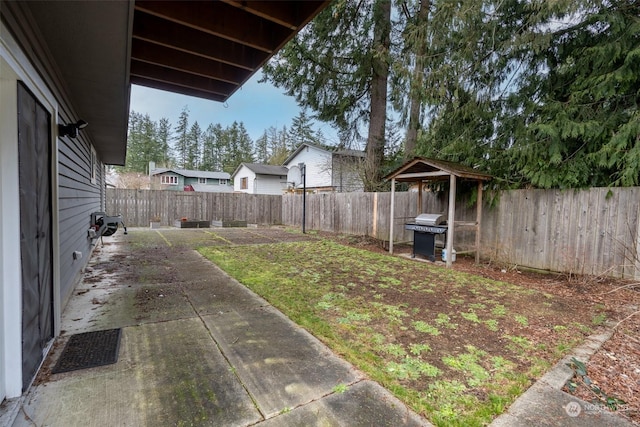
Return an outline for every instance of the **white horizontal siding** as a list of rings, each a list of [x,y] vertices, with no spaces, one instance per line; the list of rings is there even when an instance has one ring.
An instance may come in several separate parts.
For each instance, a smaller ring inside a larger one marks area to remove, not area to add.
[[[287,176],[257,175],[255,179],[254,186],[254,194],[278,195],[282,195],[287,185]]]
[[[306,167],[306,185],[308,188],[319,187],[328,187],[332,186],[331,159],[331,153],[315,147],[305,146],[296,156],[289,161],[288,166],[298,165],[298,163],[305,163]]]
[[[238,171],[233,177],[233,188],[235,192],[241,192],[249,194],[254,194],[254,188],[253,184],[256,177],[256,174],[244,165],[243,164]],[[247,178],[247,189],[241,189],[241,183],[243,178]]]

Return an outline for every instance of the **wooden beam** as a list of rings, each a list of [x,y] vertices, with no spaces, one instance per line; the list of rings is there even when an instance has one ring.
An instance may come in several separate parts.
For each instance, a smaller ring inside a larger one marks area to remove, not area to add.
[[[164,82],[148,79],[144,77],[135,76],[131,76],[129,81],[133,84],[153,88],[170,92],[178,93],[190,96],[207,99],[220,102],[223,102],[229,97],[225,95],[216,94],[182,86],[179,86],[168,82]]]
[[[411,173],[407,173],[401,174],[396,176],[395,179],[405,179],[418,178],[435,177],[446,176],[451,175],[447,172],[441,171],[435,171],[431,172],[425,172]]]
[[[135,5],[136,11],[142,11],[199,31],[227,39],[269,53],[274,53],[275,49],[291,36],[292,31],[282,26],[222,2],[212,1],[170,1],[136,0]]]
[[[219,61],[146,41],[141,39],[132,39],[132,60],[136,60],[198,75],[237,85],[243,82],[251,76],[251,72],[245,68],[236,67]]]
[[[149,15],[136,10],[134,18],[133,38],[142,40],[225,63],[251,71],[268,59],[269,54],[228,40],[187,27],[178,25],[154,16]],[[166,58],[168,62],[172,58]]]
[[[131,76],[138,76],[153,80],[170,83],[176,85],[221,95],[228,95],[237,89],[238,85],[179,71],[173,69],[134,60],[132,60],[130,72]]]
[[[418,197],[417,212],[416,216],[422,213],[423,192],[423,182],[419,180],[418,185]]]
[[[447,235],[446,248],[447,252],[446,257],[446,267],[451,269],[452,265],[452,254],[454,238],[455,220],[455,211],[456,189],[456,176],[451,174],[450,179],[449,198],[448,215],[448,219],[447,226],[448,224]]]
[[[314,16],[320,8],[324,7],[325,1],[312,1],[308,0],[302,1],[285,1],[281,0],[275,1],[267,1],[263,0],[257,1],[235,0],[222,0],[224,2],[293,30],[298,29],[308,21],[309,17]]]
[[[477,199],[477,203],[476,210],[477,208],[476,223],[476,239],[475,244],[476,248],[475,255],[475,261],[477,265],[480,261],[481,228],[483,202],[482,198],[483,192],[483,182],[478,180]]]
[[[392,178],[391,183],[391,193],[390,216],[390,227],[389,236],[390,234],[389,241],[389,253],[393,255],[393,250],[394,228],[395,202],[395,182],[396,184],[395,178]]]

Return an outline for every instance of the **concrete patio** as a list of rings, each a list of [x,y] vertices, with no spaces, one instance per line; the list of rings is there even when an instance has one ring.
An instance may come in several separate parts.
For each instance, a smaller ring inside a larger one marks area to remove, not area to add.
[[[33,386],[20,404],[13,426],[181,426],[204,425],[229,426],[409,426],[430,425],[376,383],[369,380],[312,336],[289,320],[265,301],[231,278],[196,252],[193,246],[301,240],[309,236],[272,229],[215,229],[180,230],[170,229],[153,230],[132,229],[127,236],[119,232],[97,247],[81,282],[75,291],[63,315],[62,331]],[[119,361],[111,365],[59,374],[50,373],[70,334],[122,327]]]

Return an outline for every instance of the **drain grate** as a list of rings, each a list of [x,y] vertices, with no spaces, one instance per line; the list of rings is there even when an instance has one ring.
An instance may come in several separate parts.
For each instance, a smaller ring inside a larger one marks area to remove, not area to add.
[[[121,333],[121,329],[114,329],[83,333],[71,336],[51,373],[55,374],[117,363]]]

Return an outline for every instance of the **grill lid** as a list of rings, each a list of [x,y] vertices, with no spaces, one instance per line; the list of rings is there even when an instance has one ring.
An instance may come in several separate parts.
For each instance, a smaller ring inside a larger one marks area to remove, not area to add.
[[[419,225],[431,225],[429,226],[439,225],[443,224],[446,220],[444,216],[440,214],[432,214],[424,213],[418,215],[415,219],[415,223]]]

